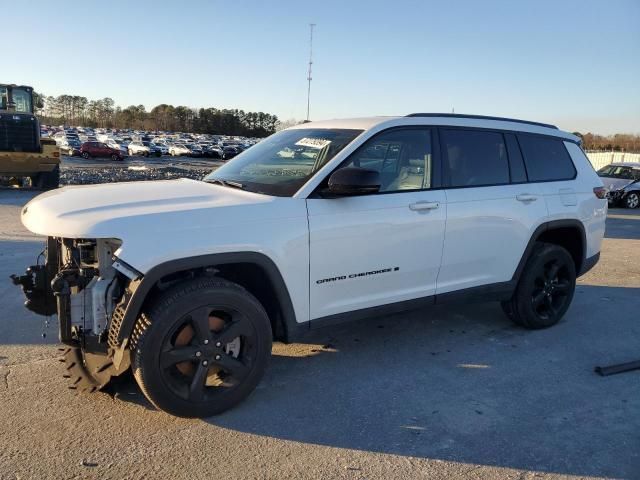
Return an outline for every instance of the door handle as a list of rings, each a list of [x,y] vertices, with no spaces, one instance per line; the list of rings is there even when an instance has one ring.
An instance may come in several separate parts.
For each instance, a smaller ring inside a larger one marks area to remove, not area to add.
[[[439,202],[433,202],[421,201],[409,205],[409,208],[414,211],[429,210],[431,210],[439,208]]]
[[[520,194],[516,196],[516,200],[523,202],[531,202],[537,200],[537,195],[529,194],[524,193],[526,194]]]

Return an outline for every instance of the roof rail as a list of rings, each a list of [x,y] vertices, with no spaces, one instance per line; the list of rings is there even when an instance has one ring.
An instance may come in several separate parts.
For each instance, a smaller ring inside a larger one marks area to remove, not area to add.
[[[405,117],[434,117],[459,118],[489,120],[505,121],[532,125],[555,129],[558,130],[558,127],[554,125],[531,121],[510,118],[478,115],[461,114],[443,113],[411,113]]]

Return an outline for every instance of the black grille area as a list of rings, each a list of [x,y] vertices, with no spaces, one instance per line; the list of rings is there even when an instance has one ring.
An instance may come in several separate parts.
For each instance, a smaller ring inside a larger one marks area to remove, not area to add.
[[[40,152],[39,137],[39,126],[37,121],[33,115],[15,114],[9,113],[0,115],[0,151],[27,152]]]

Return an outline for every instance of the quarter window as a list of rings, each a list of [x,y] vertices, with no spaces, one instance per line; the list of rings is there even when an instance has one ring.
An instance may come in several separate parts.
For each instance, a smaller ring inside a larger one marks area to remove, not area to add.
[[[340,167],[358,167],[379,171],[381,184],[380,192],[388,192],[427,189],[432,187],[432,159],[431,132],[427,129],[397,129],[382,133],[369,140]]]
[[[529,181],[547,181],[568,180],[575,177],[576,171],[571,159],[562,140],[553,138],[531,135],[519,134],[518,139],[523,153]]]
[[[479,131],[455,129],[456,130],[442,130],[441,135],[446,164],[449,174],[449,183],[451,187],[469,187],[508,184],[510,181],[508,159],[503,135],[497,132]]]

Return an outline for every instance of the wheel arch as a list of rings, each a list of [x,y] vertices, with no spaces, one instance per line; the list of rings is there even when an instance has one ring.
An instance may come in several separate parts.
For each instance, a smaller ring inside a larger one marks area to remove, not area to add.
[[[586,234],[584,226],[582,222],[576,219],[563,219],[546,222],[538,226],[533,233],[522,256],[511,282],[517,283],[528,259],[535,246],[536,242],[543,242],[550,243],[561,246],[569,252],[574,261],[577,275],[581,274],[586,264]]]
[[[286,284],[276,264],[266,255],[255,252],[231,252],[190,257],[173,260],[155,266],[139,279],[132,281],[129,287],[129,297],[122,320],[117,327],[117,341],[120,346],[130,337],[136,322],[146,303],[151,300],[159,290],[159,285],[173,277],[188,278],[209,271],[222,278],[240,284],[259,300],[267,312],[276,338],[291,342],[297,335],[299,327]]]

